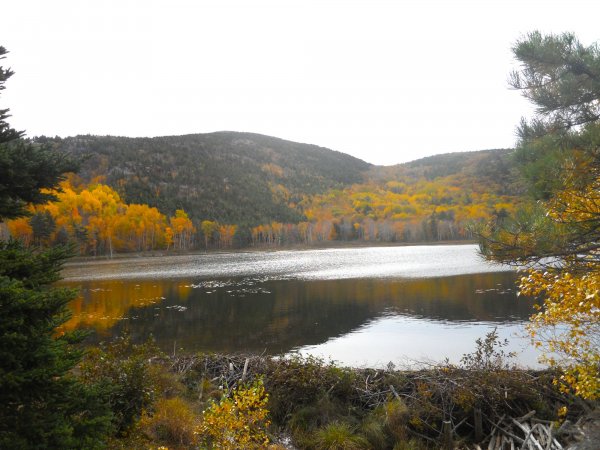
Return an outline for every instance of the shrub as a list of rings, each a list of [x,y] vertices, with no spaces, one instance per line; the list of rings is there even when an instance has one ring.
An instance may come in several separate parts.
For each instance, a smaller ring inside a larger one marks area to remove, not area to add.
[[[172,448],[190,448],[194,441],[194,432],[199,422],[199,418],[188,404],[180,398],[172,398],[170,399],[161,399],[156,402],[152,415],[145,413],[140,421],[140,431],[155,443],[159,443]]]
[[[407,433],[407,429],[409,418],[409,411],[406,405],[400,400],[397,399],[386,402],[384,405],[385,417],[385,423],[389,432],[393,435],[396,440],[405,440]]]
[[[382,420],[374,416],[368,416],[362,423],[360,428],[361,434],[365,437],[369,444],[369,448],[379,449],[383,449],[387,448],[388,437],[386,433],[385,426]]]
[[[496,327],[492,331],[486,334],[483,340],[480,338],[476,339],[476,350],[472,353],[464,354],[461,359],[461,366],[466,369],[470,370],[493,371],[514,369],[516,367],[510,362],[515,356],[515,352],[505,352],[502,348],[508,345],[508,341],[499,339]]]
[[[119,338],[110,344],[90,349],[80,366],[81,378],[86,383],[103,385],[108,391],[108,401],[112,408],[114,424],[117,434],[124,435],[130,430],[141,416],[143,411],[151,406],[157,394],[157,369],[150,364],[151,357],[161,354],[156,346],[150,342],[140,345],[134,345],[128,336]]]
[[[333,362],[325,363],[322,359],[311,356],[303,357],[297,355],[273,362],[266,378],[267,387],[271,393],[270,409],[275,423],[284,424],[295,411],[307,406],[313,406],[326,400],[331,404],[323,404],[323,420],[327,423],[329,411],[337,416],[336,408],[340,404],[346,404],[354,394],[354,385],[356,378],[354,372],[334,366]]]
[[[357,450],[370,448],[369,442],[362,436],[355,433],[353,429],[349,424],[342,422],[333,422],[322,428],[317,430],[314,436],[314,442],[316,450]]]
[[[225,397],[218,403],[213,403],[203,414],[203,421],[197,429],[198,438],[201,444],[211,448],[216,448],[226,450],[264,448],[270,443],[267,434],[267,428],[270,424],[267,407],[268,395],[265,390],[261,379],[249,386],[241,386],[234,390],[231,398]]]

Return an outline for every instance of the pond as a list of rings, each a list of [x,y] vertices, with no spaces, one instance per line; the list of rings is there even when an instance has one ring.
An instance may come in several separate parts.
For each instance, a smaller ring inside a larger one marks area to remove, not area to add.
[[[70,264],[65,267],[63,284],[80,288],[80,297],[71,304],[73,318],[64,326],[69,329],[83,327],[95,330],[90,342],[96,342],[127,332],[138,342],[152,335],[165,351],[254,352],[272,354],[300,353],[330,358],[343,365],[379,367],[391,362],[398,366],[449,359],[454,362],[475,348],[474,340],[497,328],[500,337],[509,339],[508,351],[516,351],[519,364],[535,367],[537,355],[524,336],[523,326],[533,311],[533,300],[517,298],[515,290],[516,273],[508,268],[487,263],[480,259],[475,245],[448,245],[442,246],[367,247],[363,248],[289,251],[222,253],[96,261]]]

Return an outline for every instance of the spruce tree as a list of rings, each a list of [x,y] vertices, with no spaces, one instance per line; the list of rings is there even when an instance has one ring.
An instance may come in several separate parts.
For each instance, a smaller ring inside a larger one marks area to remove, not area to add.
[[[74,290],[51,287],[59,278],[62,265],[71,252],[68,245],[45,250],[26,248],[18,241],[0,242],[0,448],[22,449],[45,448],[67,449],[72,448],[100,448],[111,426],[108,408],[94,387],[80,383],[71,372],[82,356],[76,345],[82,338],[81,333],[62,333],[59,328],[69,317],[67,305],[75,296]],[[0,114],[0,221],[25,215],[27,204],[47,201],[52,196],[40,190],[57,187],[65,171],[74,169],[76,165],[64,155],[55,153],[49,148],[33,144],[23,139],[23,132],[16,131],[7,124],[8,109],[1,109]],[[0,92],[13,71],[0,66]],[[7,51],[0,46],[0,61]]]

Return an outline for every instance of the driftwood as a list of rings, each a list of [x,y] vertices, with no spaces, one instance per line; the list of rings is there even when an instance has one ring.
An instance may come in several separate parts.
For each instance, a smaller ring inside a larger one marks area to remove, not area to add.
[[[444,421],[443,424],[442,428],[442,432],[443,448],[446,450],[453,450],[454,446],[452,429],[452,425],[451,421]]]
[[[497,423],[493,423],[493,430],[490,436],[486,440],[488,443],[487,450],[560,450],[564,449],[554,436],[552,423],[541,423],[546,421],[534,420],[535,411],[531,411],[520,418],[508,418],[502,417]],[[480,448],[479,445],[474,445],[474,449]]]
[[[474,416],[473,421],[474,419],[474,424],[475,440],[477,441],[481,441],[483,436],[483,423],[482,412],[480,408],[475,408],[474,411]]]

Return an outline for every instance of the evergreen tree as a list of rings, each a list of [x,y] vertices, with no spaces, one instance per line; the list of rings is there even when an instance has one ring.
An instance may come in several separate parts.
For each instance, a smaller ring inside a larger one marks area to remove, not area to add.
[[[9,116],[9,109],[0,109],[0,144],[18,139],[25,133],[22,131],[17,131],[10,127],[6,120]],[[6,69],[2,66],[0,66],[0,92],[5,89],[4,83],[15,73],[9,68]],[[0,61],[4,59],[7,52],[4,47],[0,46]]]
[[[26,249],[18,241],[0,242],[0,448],[22,449],[37,448],[100,448],[111,426],[108,409],[96,387],[80,383],[71,371],[81,358],[81,352],[74,346],[83,338],[80,333],[61,333],[59,328],[68,318],[67,303],[75,297],[73,290],[52,288],[51,284],[58,280],[62,264],[71,253],[69,247],[57,247],[48,250]],[[26,204],[42,202],[52,196],[39,190],[56,187],[64,171],[74,168],[73,162],[47,148],[30,144],[22,139],[22,132],[17,132],[7,124],[8,109],[0,110],[0,221],[24,215]],[[4,89],[4,83],[12,74],[11,70],[0,67],[0,89]],[[7,51],[0,46],[0,60]]]
[[[536,31],[515,45],[514,54],[523,67],[512,75],[511,85],[520,91],[537,106],[537,116],[530,122],[522,121],[519,130],[520,139],[516,153],[524,178],[528,181],[533,199],[532,206],[499,223],[491,224],[482,234],[481,251],[490,259],[531,269],[519,282],[522,294],[544,297],[544,310],[532,317],[530,332],[536,342],[547,345],[546,362],[563,368],[562,386],[588,398],[600,397],[600,48],[596,45],[585,47],[571,34],[544,36]]]
[[[544,36],[536,31],[515,46],[514,54],[522,64],[522,70],[512,73],[511,84],[536,105],[537,116],[529,123],[523,119],[518,129],[519,141],[515,154],[523,177],[527,180],[531,195],[536,204],[518,214],[502,228],[497,229],[497,234],[482,242],[482,251],[491,258],[528,265],[543,262],[548,258],[569,257],[574,264],[593,264],[598,271],[600,260],[597,252],[600,247],[600,216],[591,203],[583,210],[587,215],[584,221],[574,215],[564,216],[559,221],[548,212],[550,206],[564,212],[569,206],[561,196],[568,192],[583,199],[592,200],[600,179],[600,50],[596,44],[586,48],[571,34]],[[507,241],[508,234],[514,238]]]
[[[55,220],[49,211],[38,211],[31,216],[29,222],[33,232],[33,240],[36,245],[43,245],[47,244],[49,239],[56,227]]]
[[[35,145],[22,139],[24,132],[13,129],[6,121],[9,116],[9,109],[0,109],[0,217],[4,220],[19,217],[26,214],[25,206],[29,203],[42,203],[54,199],[53,195],[43,190],[54,188],[62,178],[63,173],[75,170],[77,164],[65,154],[53,151],[49,146]],[[5,89],[4,83],[14,74],[11,70],[0,66],[0,91]],[[0,45],[0,61],[4,59],[7,52],[5,48]]]

